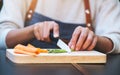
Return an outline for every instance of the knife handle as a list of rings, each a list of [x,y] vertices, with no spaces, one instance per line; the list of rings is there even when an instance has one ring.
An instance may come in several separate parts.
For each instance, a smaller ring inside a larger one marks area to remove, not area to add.
[[[57,43],[59,38],[60,37],[56,37],[56,39],[53,35],[53,33],[50,33],[50,38],[52,42]]]
[[[50,33],[50,38],[52,42],[57,43],[59,39],[60,39],[66,43],[67,45],[69,42],[69,40],[63,39],[59,37],[56,37],[56,39],[53,35],[53,33]]]

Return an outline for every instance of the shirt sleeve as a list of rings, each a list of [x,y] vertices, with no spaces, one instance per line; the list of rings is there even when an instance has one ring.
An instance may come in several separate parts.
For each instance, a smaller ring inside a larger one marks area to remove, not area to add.
[[[7,46],[5,42],[5,41],[7,34],[11,29],[6,29],[6,31],[5,29],[3,33],[1,29],[0,32],[1,35],[0,38],[0,49],[4,49],[8,47]]]
[[[103,0],[103,2],[96,7],[98,9],[96,9],[97,11],[96,18],[94,22],[95,28],[95,33],[98,35],[106,37],[112,40],[114,46],[111,52],[107,52],[110,53],[120,53],[120,45],[119,47],[120,43],[120,29],[119,31],[120,27],[120,7],[119,0]]]
[[[0,49],[4,49],[7,48],[6,41],[6,37],[9,31],[13,30],[14,29],[23,28],[24,27],[24,23],[25,17],[28,7],[27,2],[28,0],[11,0],[13,1],[9,0],[3,0],[3,5],[2,9],[0,13],[0,35],[1,33],[0,38]],[[32,0],[29,0],[30,1]]]

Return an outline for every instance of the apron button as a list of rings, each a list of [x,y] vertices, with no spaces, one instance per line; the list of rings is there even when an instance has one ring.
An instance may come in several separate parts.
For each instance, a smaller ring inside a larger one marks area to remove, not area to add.
[[[32,14],[34,12],[31,10],[28,12]]]
[[[90,12],[87,8],[85,11],[85,13],[90,14]]]
[[[31,13],[30,15],[29,13],[27,17],[30,19],[32,17]]]
[[[91,24],[89,23],[86,25],[89,27],[91,27]]]

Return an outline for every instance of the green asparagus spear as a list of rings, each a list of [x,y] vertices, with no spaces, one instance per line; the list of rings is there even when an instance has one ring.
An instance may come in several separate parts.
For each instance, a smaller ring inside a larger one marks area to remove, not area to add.
[[[49,53],[66,53],[68,51],[61,49],[48,49]]]

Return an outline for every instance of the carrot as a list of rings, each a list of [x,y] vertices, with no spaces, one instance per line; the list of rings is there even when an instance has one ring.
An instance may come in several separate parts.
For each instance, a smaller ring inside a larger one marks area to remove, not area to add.
[[[35,48],[36,47],[30,44],[28,44],[27,47]]]
[[[19,44],[15,46],[14,49],[14,53],[21,54],[26,54],[35,56],[36,55],[42,53],[48,53],[48,50],[46,49],[37,48],[33,46],[30,44],[29,44],[26,46]]]
[[[35,53],[33,53],[21,50],[17,49],[14,49],[14,53],[21,54],[25,54],[33,56],[37,56],[37,54]]]
[[[48,50],[46,49],[36,48],[38,49],[36,53],[38,54],[41,53],[48,53]],[[29,44],[28,43],[27,47],[35,48],[33,45]]]
[[[16,45],[14,49],[18,49],[21,50],[33,53],[38,53],[38,49],[37,48],[33,48],[29,47],[19,44],[17,46]]]
[[[38,52],[38,54],[41,53],[48,53],[48,50],[47,49],[43,49],[37,48],[38,50],[37,54]]]

